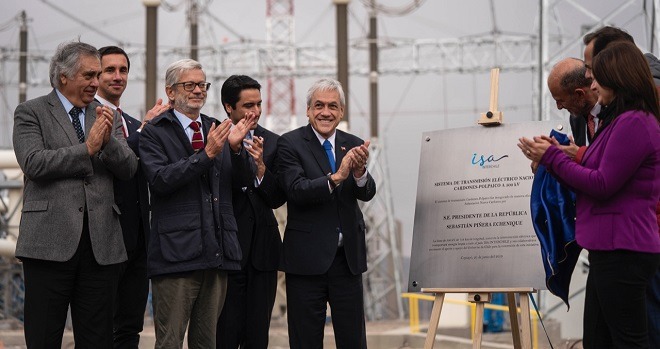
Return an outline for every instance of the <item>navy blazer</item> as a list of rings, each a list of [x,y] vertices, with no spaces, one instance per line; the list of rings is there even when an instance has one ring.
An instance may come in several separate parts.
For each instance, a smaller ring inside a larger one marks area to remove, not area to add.
[[[140,160],[149,185],[151,197],[151,228],[147,251],[148,273],[149,277],[165,274],[216,268],[224,270],[240,270],[241,252],[237,237],[237,228],[232,205],[232,163],[239,155],[233,155],[228,143],[224,145],[222,152],[213,159],[209,158],[204,151],[195,152],[184,130],[171,109],[150,121],[141,131],[139,144]],[[219,121],[202,114],[201,119],[205,139],[212,124]]]
[[[366,226],[357,201],[370,201],[376,193],[376,185],[374,179],[368,173],[366,186],[358,187],[351,173],[331,194],[326,175],[332,171],[324,149],[309,124],[280,136],[278,143],[279,164],[278,175],[281,184],[287,195],[287,222],[284,238],[280,268],[285,272],[302,275],[317,275],[326,273],[335,257],[338,245],[339,231],[343,234],[344,251],[351,273],[357,275],[367,271],[365,239]],[[335,146],[335,156],[337,167],[349,150],[364,143],[360,138],[336,129]]]
[[[133,251],[139,246],[143,246],[146,237],[149,231],[149,203],[148,184],[142,170],[142,166],[138,162],[138,169],[134,177],[128,180],[122,180],[115,178],[114,186],[115,202],[121,211],[120,220],[125,246],[127,251]],[[125,121],[125,126],[129,134],[126,140],[131,149],[139,159],[139,139],[140,133],[137,131],[141,125],[140,121],[123,112],[122,115]]]
[[[237,169],[233,172],[242,174],[235,178],[233,193],[233,206],[239,232],[238,237],[243,256],[241,263],[243,268],[249,261],[255,269],[262,271],[276,271],[278,267],[282,242],[276,219],[273,210],[283,205],[286,200],[285,194],[278,184],[276,176],[278,135],[258,125],[254,132],[254,136],[263,137],[264,141],[263,158],[266,168],[264,176],[259,186],[255,186],[255,174],[251,168],[251,156],[244,152],[241,161],[235,162]]]
[[[577,116],[572,114],[569,117],[569,121],[571,126],[572,134],[574,139],[574,143],[578,146],[586,146],[587,137],[586,136],[587,123],[585,118],[581,116]]]

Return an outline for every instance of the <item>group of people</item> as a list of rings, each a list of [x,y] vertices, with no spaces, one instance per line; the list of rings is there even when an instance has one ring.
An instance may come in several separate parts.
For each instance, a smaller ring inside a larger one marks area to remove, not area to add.
[[[159,99],[140,121],[124,112],[120,102],[128,81],[131,60],[123,49],[112,45],[98,49],[81,41],[61,43],[51,60],[49,73],[53,92],[18,105],[15,112],[13,135],[14,151],[25,178],[23,206],[16,255],[23,263],[25,288],[24,329],[27,348],[60,348],[69,307],[76,348],[137,348],[150,286],[152,294],[156,348],[181,348],[187,333],[188,348],[266,348],[277,283],[277,270],[286,272],[287,312],[290,348],[322,348],[327,303],[331,308],[337,348],[366,348],[362,277],[366,269],[365,223],[357,202],[371,200],[376,192],[375,181],[366,169],[370,143],[336,128],[344,116],[345,96],[339,81],[321,78],[310,87],[306,99],[309,124],[280,136],[257,124],[262,113],[261,84],[246,75],[229,76],[221,87],[221,99],[228,118],[211,117],[201,113],[211,86],[200,63],[187,58],[170,64],[165,75],[165,101]],[[273,210],[287,203],[287,224],[282,242]]]
[[[583,348],[660,348],[660,116],[658,94],[660,82],[660,62],[651,54],[642,54],[629,34],[618,28],[607,26],[584,36],[584,60],[569,57],[556,64],[548,76],[548,87],[559,108],[569,110],[573,136],[570,145],[560,145],[555,139],[544,136],[520,139],[518,145],[526,157],[531,160],[533,172],[541,163],[556,180],[576,193],[575,237],[578,244],[589,252],[589,273],[586,286],[583,326]]]

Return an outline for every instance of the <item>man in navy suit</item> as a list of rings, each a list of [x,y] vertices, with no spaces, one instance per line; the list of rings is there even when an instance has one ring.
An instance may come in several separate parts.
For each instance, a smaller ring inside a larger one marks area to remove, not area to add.
[[[115,179],[114,184],[115,201],[121,212],[120,221],[128,260],[122,264],[118,281],[113,326],[114,348],[126,348],[137,349],[139,344],[139,334],[143,328],[145,308],[149,289],[146,266],[146,255],[145,238],[149,231],[149,203],[147,183],[139,166],[133,178],[126,180]],[[117,46],[107,46],[99,49],[101,60],[101,73],[99,77],[99,86],[96,97],[98,101],[116,111],[115,117],[120,117],[124,123],[123,132],[129,147],[139,158],[138,141],[142,123],[121,110],[120,99],[126,88],[130,66],[130,61],[125,51]],[[144,123],[168,109],[169,105],[163,105],[160,99],[154,108],[148,112],[144,119]]]
[[[362,273],[367,270],[365,233],[366,229],[362,214],[358,206],[358,200],[370,201],[376,193],[376,183],[366,169],[369,141],[364,142],[360,138],[336,129],[344,114],[345,99],[343,90],[338,80],[322,79],[313,84],[307,95],[307,113],[309,124],[280,136],[278,143],[278,177],[287,196],[287,222],[282,249],[281,268],[286,273],[287,309],[290,348],[295,349],[322,348],[324,327],[326,316],[326,303],[330,304],[337,348],[366,349],[366,339],[363,296]]]
[[[251,174],[237,179],[233,185],[232,196],[234,213],[238,226],[238,237],[242,252],[241,271],[229,271],[225,305],[218,322],[217,339],[217,348],[228,349],[266,349],[268,345],[268,335],[271,316],[276,294],[279,256],[282,244],[277,221],[272,210],[281,206],[286,200],[284,193],[280,188],[275,177],[275,168],[277,160],[277,141],[279,136],[255,123],[245,141],[247,153],[237,165],[244,168],[239,172]],[[234,125],[247,116],[254,115],[258,121],[262,111],[261,84],[246,75],[233,75],[224,82],[221,91],[223,107]]]
[[[239,162],[243,154],[243,140],[255,121],[253,116],[247,116],[231,128],[229,119],[222,122],[201,113],[210,87],[201,64],[191,59],[183,59],[170,64],[165,75],[166,93],[173,108],[155,118],[145,125],[140,136],[140,159],[151,194],[151,228],[148,243],[147,271],[152,283],[152,294],[156,340],[155,348],[182,348],[185,334],[189,349],[207,349],[216,347],[217,321],[222,310],[226,293],[227,271],[239,270],[242,257],[232,202],[233,162]]]

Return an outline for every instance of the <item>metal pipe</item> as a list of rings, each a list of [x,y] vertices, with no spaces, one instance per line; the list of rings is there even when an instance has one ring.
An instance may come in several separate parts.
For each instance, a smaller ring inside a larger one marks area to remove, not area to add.
[[[27,64],[28,46],[27,48],[28,41],[28,37],[26,12],[22,11],[20,16],[21,20],[20,33],[20,46],[19,69],[19,103],[22,103],[26,101],[27,89]]]
[[[378,82],[379,78],[378,69],[378,49],[377,18],[377,14],[375,6],[376,5],[375,0],[371,0],[371,4],[369,34],[369,57],[370,61],[369,65],[370,71],[369,77],[370,93],[370,126],[371,138],[378,138],[378,112],[379,114],[378,105]]]
[[[150,109],[156,101],[157,69],[157,11],[160,4],[160,0],[143,0],[143,3],[146,8],[146,51],[145,74],[145,111]]]
[[[337,44],[337,80],[342,84],[346,100],[344,108],[344,115],[343,119],[348,129],[349,123],[349,86],[348,35],[347,7],[350,0],[332,0],[336,6]]]
[[[191,0],[190,13],[189,11],[190,31],[190,58],[197,61],[198,59],[198,8],[196,0]]]

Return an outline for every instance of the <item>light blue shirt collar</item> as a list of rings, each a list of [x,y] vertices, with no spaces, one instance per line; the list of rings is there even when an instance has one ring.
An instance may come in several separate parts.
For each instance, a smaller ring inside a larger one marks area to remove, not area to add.
[[[74,106],[58,89],[55,89],[57,95],[69,117],[69,118],[72,122],[72,119],[69,113],[70,111]],[[84,117],[86,109],[85,107],[82,108],[82,117],[79,116],[79,120],[80,120],[83,131],[85,130],[85,117]]]
[[[173,108],[173,112],[175,116],[183,128],[190,141],[192,141],[192,136],[194,132],[190,126],[190,124],[194,121],[198,121],[200,124],[200,129],[204,128],[203,127],[203,123],[199,114],[195,120],[191,120],[189,117]],[[204,140],[204,134],[202,131],[202,137]]]

